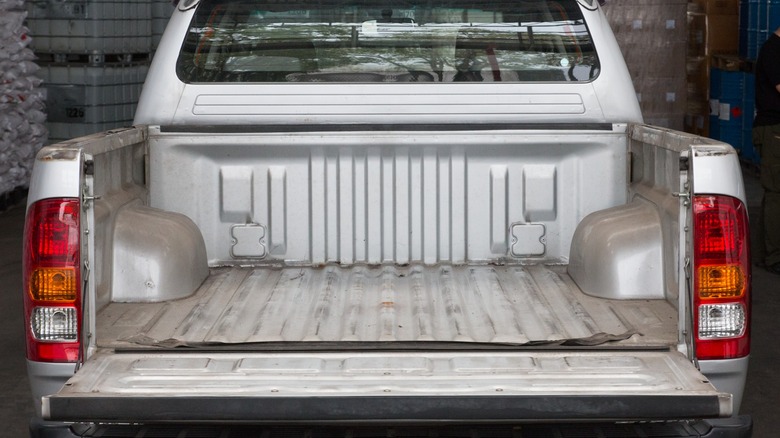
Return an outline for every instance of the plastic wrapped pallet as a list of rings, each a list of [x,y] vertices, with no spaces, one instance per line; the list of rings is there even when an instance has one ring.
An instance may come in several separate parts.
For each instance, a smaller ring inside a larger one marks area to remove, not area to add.
[[[45,126],[45,91],[40,87],[41,81],[36,75],[39,68],[34,62],[35,57],[29,46],[31,39],[28,35],[28,30],[24,25],[26,14],[23,1],[0,1],[0,83],[0,208],[2,208],[11,194],[27,187],[34,156],[46,141],[47,133]]]
[[[686,0],[611,0],[604,7],[605,13],[614,31],[633,81],[646,121],[674,129],[683,128],[687,97],[685,77],[687,68],[686,58],[687,46],[687,16],[688,4]],[[647,62],[648,58],[659,62]]]

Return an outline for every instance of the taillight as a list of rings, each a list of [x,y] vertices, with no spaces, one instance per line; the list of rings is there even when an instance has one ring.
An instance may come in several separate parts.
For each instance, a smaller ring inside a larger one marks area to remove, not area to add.
[[[30,206],[26,216],[23,253],[23,277],[25,322],[27,337],[27,358],[34,361],[57,362],[74,362],[78,360],[81,310],[80,261],[80,204],[77,198],[58,198],[39,201]]]
[[[723,359],[744,357],[750,353],[750,286],[751,282],[749,237],[747,211],[740,200],[727,196],[699,195],[693,198],[694,274],[694,334],[696,342],[696,356],[700,359]]]

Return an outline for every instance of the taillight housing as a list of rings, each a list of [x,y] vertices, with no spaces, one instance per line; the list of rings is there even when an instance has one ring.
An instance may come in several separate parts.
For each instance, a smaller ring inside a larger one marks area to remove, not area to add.
[[[693,197],[693,255],[694,333],[697,358],[703,360],[727,359],[747,356],[750,351],[750,319],[751,315],[750,300],[751,276],[748,215],[744,204],[738,199],[720,195],[698,195]]]
[[[27,358],[34,361],[53,362],[76,362],[79,356],[80,344],[81,297],[80,251],[80,201],[76,198],[55,198],[38,201],[29,207],[26,218],[23,249],[23,277],[25,324],[27,336]]]

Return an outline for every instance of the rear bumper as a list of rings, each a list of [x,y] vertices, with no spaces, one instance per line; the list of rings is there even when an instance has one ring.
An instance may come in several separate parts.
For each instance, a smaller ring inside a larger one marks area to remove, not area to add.
[[[528,421],[534,422],[603,421],[634,421],[641,412],[641,418],[650,421],[682,420],[701,416],[716,418],[730,401],[718,395],[664,396],[624,395],[583,396],[577,395],[511,396],[468,396],[316,397],[185,397],[181,396],[157,397],[52,397],[44,400],[43,413],[45,418],[62,421],[137,422],[145,423],[178,422],[202,423],[215,421],[228,423],[251,422],[299,424],[315,422],[322,423],[398,423],[459,422],[486,423]]]
[[[752,419],[749,415],[715,421],[628,424],[620,423],[570,424],[497,424],[457,425],[347,426],[232,426],[210,425],[83,425],[71,426],[62,423],[46,422],[36,419],[31,422],[31,438],[124,437],[154,436],[161,438],[187,436],[196,436],[205,438],[262,436],[269,438],[283,438],[302,437],[319,438],[358,437],[413,437],[426,436],[475,438],[573,436],[601,436],[631,438],[636,437],[657,437],[748,438],[752,437]]]

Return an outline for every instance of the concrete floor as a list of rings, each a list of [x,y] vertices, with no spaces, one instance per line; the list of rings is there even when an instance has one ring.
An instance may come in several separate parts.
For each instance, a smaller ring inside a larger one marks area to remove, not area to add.
[[[34,411],[26,373],[24,325],[22,319],[22,299],[21,260],[23,225],[25,208],[23,204],[14,206],[0,214],[0,311],[4,315],[0,320],[0,343],[0,351],[3,355],[3,366],[0,366],[0,437],[7,438],[29,436],[27,424]]]
[[[0,350],[3,354],[3,364],[0,368],[0,438],[27,437],[27,423],[33,412],[26,374],[24,331],[22,320],[21,279],[21,238],[23,230],[24,205],[16,205],[0,214],[0,310],[5,314],[0,320]],[[780,326],[774,323],[780,320],[780,276],[773,275],[760,268],[755,268],[753,279],[753,332],[751,362],[746,394],[741,412],[752,415],[755,423],[754,438],[767,438],[777,436],[774,426],[780,400],[780,376],[776,376],[780,362],[780,345],[777,341]],[[754,175],[746,171],[746,179],[752,223],[756,222],[754,216],[760,207],[761,189]]]

